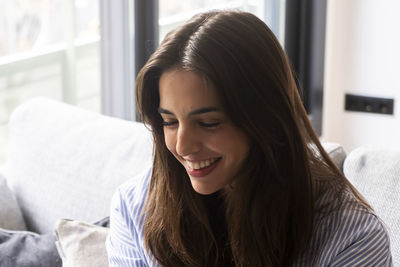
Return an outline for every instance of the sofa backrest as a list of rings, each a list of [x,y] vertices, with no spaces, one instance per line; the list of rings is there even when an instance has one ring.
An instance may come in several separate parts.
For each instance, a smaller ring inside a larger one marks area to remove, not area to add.
[[[152,159],[152,139],[150,133],[142,124],[104,116],[96,113],[83,110],[67,104],[43,98],[36,98],[27,102],[20,106],[13,112],[9,124],[10,129],[9,136],[8,159],[1,171],[6,178],[18,201],[25,219],[28,229],[40,233],[53,231],[56,220],[62,218],[76,219],[91,222],[98,220],[109,215],[109,206],[111,197],[117,186],[150,166]]]

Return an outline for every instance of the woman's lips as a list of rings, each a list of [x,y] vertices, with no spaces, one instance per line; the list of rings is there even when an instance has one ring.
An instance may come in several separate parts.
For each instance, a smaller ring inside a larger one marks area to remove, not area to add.
[[[217,160],[207,167],[199,169],[192,169],[186,165],[187,167],[187,171],[190,176],[198,178],[203,177],[207,175],[212,171],[214,170],[214,169],[217,165],[221,158],[218,158]]]

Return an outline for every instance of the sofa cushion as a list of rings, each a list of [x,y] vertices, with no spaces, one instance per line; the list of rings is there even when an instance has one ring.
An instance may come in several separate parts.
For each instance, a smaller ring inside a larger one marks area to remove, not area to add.
[[[374,209],[376,213],[383,221],[387,226],[391,242],[391,247],[394,266],[400,266],[400,215],[399,211],[400,205],[400,151],[396,151],[385,149],[370,147],[361,147],[352,151],[345,160],[344,165],[344,174],[360,193],[361,193]]]
[[[6,181],[4,177],[0,173],[0,228],[12,230],[26,230],[25,222],[24,221],[18,204],[13,194],[9,188]]]
[[[111,197],[117,186],[149,166],[152,159],[152,141],[150,133],[142,124],[109,117],[85,110],[63,103],[43,98],[35,98],[24,103],[15,110],[10,118],[9,129],[9,137],[8,158],[2,170],[7,177],[8,182],[16,197],[23,213],[28,229],[40,233],[44,233],[52,231],[57,219],[66,218],[88,221],[96,221],[109,215],[109,208]]]
[[[107,253],[105,245],[106,238],[109,231],[109,229],[101,226],[90,224],[81,221],[61,219],[56,224],[56,231],[58,239],[57,243],[57,248],[62,259],[63,263],[63,267],[90,267],[95,266],[97,267],[108,266],[108,262]]]
[[[62,267],[62,262],[56,247],[56,234],[53,232],[41,235],[33,232],[25,231],[15,231],[0,229],[0,266],[5,267]],[[60,236],[62,236],[63,242],[66,242],[64,238],[77,232],[76,236],[81,238],[70,239],[72,238],[70,236],[69,239],[78,242],[82,239],[86,239],[84,235],[90,233],[90,231],[86,231],[86,228],[82,228],[79,223],[75,228],[73,222],[70,223],[66,220],[68,223],[64,223],[62,227],[57,227],[57,230],[61,232]],[[109,217],[105,217],[92,225],[90,224],[85,224],[88,229],[103,229],[109,228]],[[97,252],[92,247],[105,247],[103,239],[96,239],[99,243],[89,248],[85,248],[85,251]],[[105,250],[99,250],[99,254],[104,252],[103,259],[106,254]],[[73,255],[71,249],[68,249],[68,255]],[[78,267],[82,265],[63,265],[64,266],[71,266]],[[68,227],[69,231],[63,229]],[[94,264],[91,266],[102,266]],[[69,234],[64,234],[65,231]]]
[[[0,229],[0,266],[5,267],[61,267],[62,263],[55,246],[55,236],[52,232],[44,235],[40,235],[33,232],[23,231],[15,231]]]

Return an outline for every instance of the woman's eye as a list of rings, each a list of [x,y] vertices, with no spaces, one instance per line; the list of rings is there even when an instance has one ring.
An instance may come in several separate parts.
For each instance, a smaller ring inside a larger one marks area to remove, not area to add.
[[[178,121],[163,121],[162,124],[163,126],[168,127],[172,126],[178,123],[176,122]]]
[[[219,122],[211,123],[200,122],[200,124],[199,122],[200,126],[208,128],[214,128],[219,126],[220,124]]]

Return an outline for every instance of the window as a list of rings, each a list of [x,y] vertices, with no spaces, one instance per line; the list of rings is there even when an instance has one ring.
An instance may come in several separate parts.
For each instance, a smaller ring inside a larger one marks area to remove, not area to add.
[[[134,12],[135,0],[114,1],[103,0],[0,0],[0,164],[6,159],[7,124],[9,116],[16,106],[33,96],[45,96],[109,115],[127,119],[135,119],[134,108],[133,90],[135,67],[134,61],[140,62],[135,56],[134,27],[136,18]],[[266,22],[276,34],[280,35],[283,0],[152,0],[159,5],[158,13],[159,41],[163,38],[168,31],[183,23],[196,13],[212,9],[234,8],[254,13]]]
[[[189,19],[194,15],[198,13],[213,9],[238,9],[252,13],[263,19],[265,18],[264,2],[268,2],[263,0],[188,0],[184,1],[176,0],[159,0],[159,23],[160,31],[159,29],[160,40],[171,30],[175,28]]]
[[[83,107],[95,111],[100,111],[100,69],[99,46],[99,5],[98,0],[20,0],[12,1],[0,0],[0,162],[4,161],[6,156],[7,125],[9,117],[14,108],[26,100],[35,96],[45,96]]]

